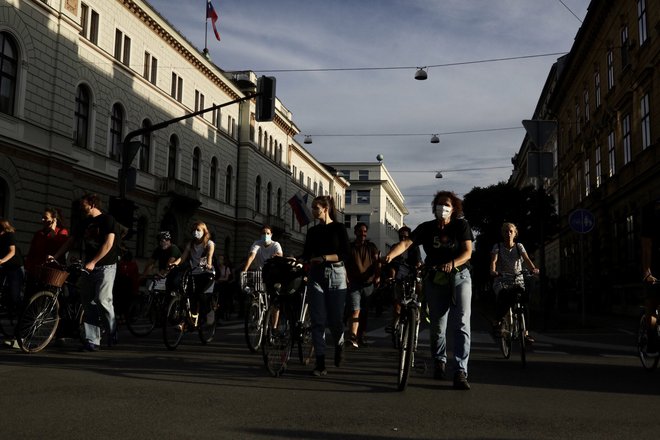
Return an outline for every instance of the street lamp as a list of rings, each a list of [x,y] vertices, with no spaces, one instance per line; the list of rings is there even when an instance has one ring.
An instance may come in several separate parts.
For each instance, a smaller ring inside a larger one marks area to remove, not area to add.
[[[426,71],[425,70],[424,71],[425,67],[421,68],[418,68],[418,69],[415,74],[414,78],[417,80],[426,80],[428,76]]]

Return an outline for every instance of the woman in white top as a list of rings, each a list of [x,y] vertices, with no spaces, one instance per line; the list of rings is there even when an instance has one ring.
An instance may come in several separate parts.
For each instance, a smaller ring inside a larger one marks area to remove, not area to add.
[[[192,238],[185,246],[181,259],[181,265],[188,265],[192,269],[192,273],[195,288],[194,292],[188,292],[191,296],[193,310],[199,310],[199,303],[198,299],[204,299],[204,293],[208,291],[212,287],[215,276],[213,265],[213,255],[215,248],[215,244],[210,238],[210,233],[205,223],[201,222],[196,222],[192,225],[191,232]],[[207,301],[201,301],[202,307],[207,306]]]

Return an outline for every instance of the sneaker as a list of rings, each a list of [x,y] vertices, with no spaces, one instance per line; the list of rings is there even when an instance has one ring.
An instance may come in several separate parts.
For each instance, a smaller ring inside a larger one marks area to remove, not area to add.
[[[460,370],[455,373],[453,385],[454,389],[465,390],[469,390],[470,386],[467,380],[467,377],[464,371]]]
[[[359,346],[358,341],[356,335],[352,334],[351,334],[349,338],[349,341],[353,348],[358,348]]]
[[[531,345],[535,342],[536,342],[534,338],[530,335],[525,335],[525,341],[527,345]]]
[[[445,380],[446,363],[440,360],[435,360],[434,367],[434,373],[433,378],[436,380]]]
[[[334,362],[336,367],[341,367],[345,359],[344,349],[344,345],[343,343],[341,344],[337,344],[335,347],[335,351]]]
[[[85,352],[95,352],[99,350],[99,345],[95,344],[88,340],[86,340],[80,348],[80,351]]]
[[[327,369],[325,368],[315,367],[313,371],[312,372],[312,376],[319,377],[326,376],[327,374]]]

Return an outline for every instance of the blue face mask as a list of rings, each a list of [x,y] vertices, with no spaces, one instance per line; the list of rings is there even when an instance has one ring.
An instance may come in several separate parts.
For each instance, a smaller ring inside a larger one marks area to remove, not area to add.
[[[272,240],[272,235],[270,234],[263,234],[261,237],[261,238],[266,244],[270,244]]]

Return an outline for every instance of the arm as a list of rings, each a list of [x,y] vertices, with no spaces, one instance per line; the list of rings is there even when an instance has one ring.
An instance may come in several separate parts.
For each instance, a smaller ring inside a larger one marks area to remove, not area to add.
[[[86,270],[91,271],[93,270],[95,266],[102,258],[106,256],[108,252],[112,249],[115,239],[115,233],[108,233],[104,242],[98,252],[93,259],[86,263],[85,268]]]
[[[472,253],[472,240],[466,240],[462,242],[462,250],[460,254],[450,263],[444,264],[441,268],[442,271],[449,273],[455,267],[460,266],[466,263],[470,260]]]
[[[53,256],[49,256],[48,260],[59,260],[61,256],[65,254],[70,248],[73,244],[75,240],[75,236],[70,236],[67,240]]]
[[[244,272],[248,271],[249,268],[254,260],[256,256],[256,252],[249,254],[246,262],[244,266],[243,271]]]
[[[213,259],[212,261],[214,251],[215,249],[215,244],[212,242],[210,240],[206,248],[206,254],[205,254],[207,261],[206,259],[206,264],[205,268],[208,270],[212,270],[213,268]]]
[[[400,255],[408,249],[413,243],[413,241],[409,239],[401,241],[394,245],[387,254],[383,258],[384,263],[390,263],[393,259]]]
[[[283,251],[281,245],[277,242],[274,243],[274,244],[276,247],[276,251],[273,256],[278,256],[282,257],[283,255]]]
[[[525,252],[521,255],[525,264],[530,271],[535,275],[539,274],[539,269],[535,267],[534,263],[531,260],[526,252]]]
[[[0,265],[4,264],[12,258],[13,258],[16,253],[16,246],[14,245],[10,245],[9,247],[9,251],[4,257],[0,258]]]
[[[491,255],[490,268],[490,273],[493,277],[498,275],[498,273],[496,269],[497,265],[498,255],[497,253],[492,253]]]

